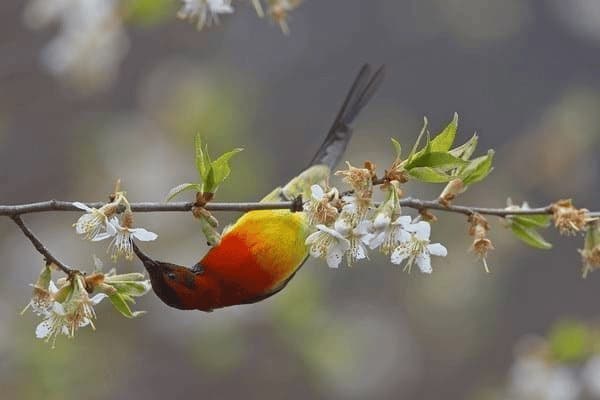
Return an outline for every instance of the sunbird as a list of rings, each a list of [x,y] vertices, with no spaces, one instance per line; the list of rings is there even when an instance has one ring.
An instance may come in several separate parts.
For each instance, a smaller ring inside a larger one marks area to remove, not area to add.
[[[305,241],[311,230],[304,212],[293,212],[289,210],[260,210],[245,213],[232,225],[224,230],[220,242],[211,248],[202,259],[191,268],[154,260],[147,256],[134,244],[134,250],[148,272],[153,290],[160,299],[169,306],[183,310],[199,310],[207,312],[229,306],[256,303],[273,295],[285,288],[307,259],[308,251]],[[266,202],[290,200],[309,192],[312,185],[325,183],[330,173],[340,160],[352,135],[351,125],[358,114],[370,100],[380,85],[384,75],[383,65],[373,73],[369,65],[365,64],[356,77],[325,139],[306,169],[283,187],[279,187],[261,200]]]

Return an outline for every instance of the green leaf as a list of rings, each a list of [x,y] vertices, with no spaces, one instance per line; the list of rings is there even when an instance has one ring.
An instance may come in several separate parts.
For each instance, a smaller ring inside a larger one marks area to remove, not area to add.
[[[417,151],[423,136],[427,131],[428,121],[426,117],[424,117],[424,121],[423,126],[419,135],[412,149],[407,158],[407,159],[411,159],[413,156]]]
[[[140,311],[133,312],[129,306],[126,301],[124,296],[118,293],[115,294],[111,295],[110,294],[109,298],[115,309],[119,312],[124,316],[128,318],[134,318],[145,313],[146,312]]]
[[[487,155],[478,157],[470,161],[468,165],[460,172],[459,176],[463,181],[465,185],[473,184],[482,180],[492,171],[492,163],[494,155],[494,150],[489,149]]]
[[[173,198],[186,191],[194,190],[198,192],[201,191],[201,185],[196,183],[186,183],[178,185],[170,190],[166,197],[166,201],[169,201],[173,199]]]
[[[214,172],[214,180],[216,186],[220,185],[230,174],[231,170],[229,164],[229,160],[236,154],[244,150],[241,148],[237,148],[223,154],[214,161],[212,163],[212,168]]]
[[[444,183],[450,181],[453,177],[429,167],[416,167],[408,170],[409,175],[418,180],[423,182],[430,183]]]
[[[537,215],[527,215],[511,216],[510,219],[515,221],[528,228],[545,228],[549,226],[551,219],[551,215],[541,214]]]
[[[129,281],[125,282],[113,282],[109,284],[116,289],[119,294],[134,297],[139,297],[144,295],[148,292],[150,288],[149,283],[145,282],[140,282]]]
[[[418,167],[428,167],[444,169],[449,169],[459,167],[466,165],[465,161],[446,152],[427,152],[420,155],[416,154],[414,158],[407,163],[405,167],[407,170]]]
[[[401,145],[398,141],[393,138],[391,138],[391,140],[396,152],[396,157],[397,159],[401,159]]]
[[[431,141],[431,152],[447,152],[451,147],[454,142],[456,136],[458,124],[458,114],[455,112],[452,121],[435,137]]]
[[[542,249],[546,250],[552,248],[552,244],[546,241],[535,229],[526,227],[516,221],[512,220],[510,224],[510,227],[515,236],[521,240],[528,245],[535,248]]]
[[[211,163],[206,163],[206,159],[207,155],[202,146],[202,142],[200,134],[196,134],[194,140],[195,158],[196,168],[202,180],[203,180],[206,175],[208,169]]]
[[[455,148],[449,151],[450,154],[456,157],[458,157],[464,160],[469,160],[476,148],[478,143],[478,137],[476,133],[467,142],[462,145]]]

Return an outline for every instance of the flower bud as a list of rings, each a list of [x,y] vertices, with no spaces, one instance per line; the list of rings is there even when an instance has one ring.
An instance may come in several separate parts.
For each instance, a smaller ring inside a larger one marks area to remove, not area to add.
[[[450,181],[443,190],[438,198],[438,202],[443,205],[447,207],[450,205],[451,201],[455,199],[457,195],[464,191],[464,185],[462,179],[457,178]]]

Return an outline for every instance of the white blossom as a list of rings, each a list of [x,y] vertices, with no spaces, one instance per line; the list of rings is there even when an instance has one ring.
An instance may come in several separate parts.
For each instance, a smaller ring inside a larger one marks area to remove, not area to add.
[[[305,244],[310,247],[309,251],[311,256],[318,258],[325,258],[329,267],[333,268],[337,268],[339,265],[345,252],[350,249],[350,241],[337,231],[327,227],[324,225],[320,224],[316,226],[318,230],[307,237]]]
[[[90,240],[99,240],[98,237],[102,237],[102,239],[115,235],[116,231],[115,227],[109,223],[109,219],[117,208],[109,204],[104,206],[99,209],[91,208],[84,204],[79,202],[74,202],[73,205],[80,209],[86,211],[73,226],[75,227],[77,233],[84,236],[85,239]],[[109,235],[104,235],[105,233]]]
[[[410,233],[409,237],[398,245],[391,255],[391,262],[395,264],[400,264],[407,259],[404,269],[410,271],[415,261],[422,273],[432,273],[431,260],[431,255],[442,256],[447,256],[447,249],[439,243],[431,244],[429,239],[431,230],[429,222],[421,221],[420,222],[406,226],[405,230]]]
[[[183,6],[178,12],[177,16],[182,19],[186,19],[192,21],[197,20],[196,26],[199,31],[206,25],[208,26],[219,23],[219,14],[230,14],[234,12],[233,8],[230,0],[183,0]]]
[[[565,367],[550,364],[546,361],[529,356],[520,356],[511,369],[510,374],[509,398],[514,399],[565,400],[574,400],[578,398],[581,388],[572,371]]]
[[[47,289],[39,287],[34,284],[30,284],[34,289],[32,298],[25,308],[23,309],[22,314],[30,308],[31,308],[32,312],[39,316],[43,316],[48,314],[53,305],[54,301],[53,296],[58,290],[58,289],[53,281],[50,281]]]
[[[371,240],[373,235],[370,232],[372,224],[370,221],[364,220],[357,223],[356,221],[350,221],[340,217],[336,222],[334,226],[335,231],[336,231],[348,240],[350,245],[346,253],[348,265],[351,266],[355,261],[367,258],[367,246]]]
[[[412,218],[409,216],[399,216],[395,221],[391,222],[391,218],[383,214],[378,214],[374,221],[373,226],[375,232],[369,244],[371,249],[380,248],[381,253],[388,254],[399,246],[400,244],[409,240],[411,235],[406,229],[411,223]]]
[[[584,367],[582,371],[582,379],[587,391],[587,392],[591,394],[593,398],[600,398],[600,356],[594,356],[588,360]]]
[[[113,238],[109,245],[108,250],[112,260],[115,261],[122,255],[128,260],[133,259],[133,245],[132,243],[134,238],[143,241],[152,241],[156,239],[158,235],[143,228],[133,228],[125,226],[121,226],[119,223],[118,218],[114,217],[110,219],[109,224],[115,229],[110,232],[105,232],[97,236],[92,240],[97,241],[102,240],[112,236]]]
[[[97,89],[107,85],[116,75],[116,70],[128,50],[129,42],[119,12],[120,2],[116,0],[31,0],[25,11],[25,21],[33,28],[38,29],[50,23],[57,22],[61,25],[59,32],[42,51],[42,62],[52,74],[62,77],[67,78],[81,88],[86,89]]]
[[[70,337],[74,336],[75,330],[90,325],[95,329],[93,321],[96,317],[93,307],[102,301],[108,295],[101,293],[89,298],[84,286],[83,278],[78,276],[69,284],[73,285],[73,292],[65,302],[61,303],[54,301],[50,310],[44,314],[44,319],[36,328],[36,337],[48,341],[52,340],[54,346],[57,337],[61,334]]]
[[[336,207],[332,206],[328,195],[320,185],[313,185],[311,188],[311,199],[304,204],[303,209],[307,216],[309,225],[322,224],[328,225],[335,220],[338,215],[338,211]]]

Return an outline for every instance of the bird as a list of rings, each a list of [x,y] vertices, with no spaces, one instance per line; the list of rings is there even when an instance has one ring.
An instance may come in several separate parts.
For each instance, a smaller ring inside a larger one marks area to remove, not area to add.
[[[304,212],[293,212],[289,210],[258,210],[245,213],[232,225],[225,229],[219,243],[209,249],[203,258],[191,268],[152,259],[133,242],[134,252],[143,264],[148,273],[153,291],[168,306],[182,310],[198,310],[207,312],[226,307],[259,302],[283,290],[296,274],[308,257],[308,250],[305,241],[311,230]],[[312,185],[326,182],[330,172],[340,160],[352,135],[352,124],[359,113],[371,99],[379,87],[384,76],[384,65],[374,71],[368,63],[361,68],[343,102],[323,142],[304,171],[283,186],[276,188],[261,201],[279,201],[297,198],[304,193],[309,193]]]

